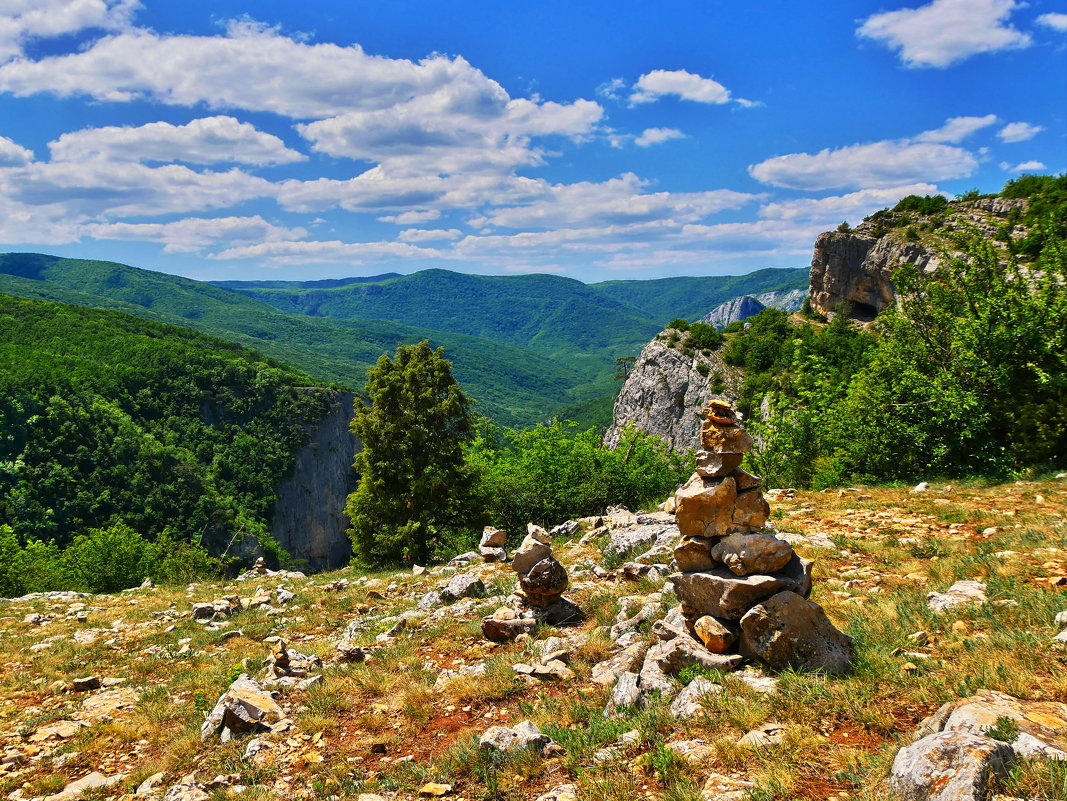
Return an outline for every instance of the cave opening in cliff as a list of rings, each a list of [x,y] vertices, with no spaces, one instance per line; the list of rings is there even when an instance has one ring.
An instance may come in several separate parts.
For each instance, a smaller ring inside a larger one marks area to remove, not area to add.
[[[857,320],[865,322],[873,321],[878,314],[878,310],[873,305],[861,302],[852,301],[849,316]]]

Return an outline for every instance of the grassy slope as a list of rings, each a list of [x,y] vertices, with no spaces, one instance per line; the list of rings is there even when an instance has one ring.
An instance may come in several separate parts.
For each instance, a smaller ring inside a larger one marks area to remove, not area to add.
[[[660,328],[674,318],[697,319],[722,303],[742,295],[750,295],[777,290],[805,289],[808,284],[808,268],[791,269],[764,269],[743,276],[697,277],[678,277],[650,280],[611,281],[590,285],[592,289],[606,297],[631,306],[658,323]]]
[[[160,321],[182,325],[241,344],[298,367],[315,376],[360,388],[366,371],[384,351],[394,348],[398,342],[414,342],[425,338],[443,347],[455,364],[455,374],[479,404],[479,411],[509,425],[525,424],[547,417],[558,407],[604,393],[600,387],[574,392],[585,378],[577,371],[554,363],[525,349],[483,339],[378,320],[327,320],[287,314],[257,300],[200,282],[109,262],[67,259],[31,254],[0,254],[0,291],[14,295],[117,310]]]
[[[188,618],[189,602],[274,588],[279,578],[241,584],[201,584],[191,597],[183,585],[91,598],[88,625],[76,622],[66,603],[44,598],[0,606],[0,749],[24,750],[29,737],[39,752],[18,774],[0,777],[1,793],[25,786],[24,798],[50,794],[92,770],[129,774],[108,796],[127,792],[156,771],[165,772],[161,793],[195,769],[199,781],[231,772],[252,798],[311,798],[327,791],[346,801],[368,792],[413,798],[426,781],[452,784],[452,797],[531,799],[562,783],[575,783],[579,798],[625,801],[643,797],[693,799],[710,772],[756,783],[750,797],[770,801],[885,801],[884,780],[894,755],[921,719],[945,703],[986,688],[1030,699],[1067,701],[1067,654],[1053,643],[1052,618],[1064,605],[1050,579],[1067,571],[1061,551],[1067,544],[1061,516],[1064,481],[1001,486],[935,486],[925,494],[890,487],[840,495],[808,492],[771,506],[783,530],[831,537],[835,547],[796,546],[816,563],[813,598],[856,643],[854,673],[835,677],[786,672],[778,677],[780,692],[763,696],[728,675],[709,673],[722,692],[704,696],[704,711],[689,721],[674,720],[659,701],[609,720],[601,714],[611,689],[591,682],[591,666],[613,653],[605,631],[625,604],[631,614],[650,602],[658,616],[677,601],[673,594],[644,599],[657,585],[586,575],[568,593],[590,616],[578,629],[539,628],[532,643],[485,643],[477,627],[500,603],[490,598],[434,622],[413,619],[402,632],[379,642],[376,635],[447,577],[438,570],[416,578],[409,570],[363,579],[353,570],[284,582],[297,593],[300,614],[271,618],[263,608],[239,612],[227,630],[243,633],[229,640]],[[261,676],[271,634],[301,651],[325,658],[323,685],[284,693],[280,699],[295,728],[263,735],[266,759],[240,760],[245,745],[200,741],[199,728],[214,701],[245,663]],[[492,725],[511,726],[530,718],[563,749],[544,759],[520,750],[491,761],[476,739]],[[573,637],[572,680],[524,684],[511,665],[532,662],[549,636]],[[1014,798],[1064,799],[1063,765],[1027,764],[1003,791]],[[991,602],[934,615],[925,605],[928,591],[943,591],[959,578],[986,581]],[[333,646],[349,623],[364,626],[351,637],[374,657],[358,664],[335,663]],[[784,745],[752,749],[735,745],[743,733],[770,721],[786,728]],[[668,759],[662,743],[703,739],[711,751],[699,765]],[[477,567],[493,594],[505,594],[516,585],[507,563]],[[47,729],[76,710],[86,714],[88,727],[77,734],[76,749]],[[67,688],[73,676],[124,677],[118,689],[73,694]],[[130,707],[94,720],[85,701],[111,698],[117,692],[133,693]],[[111,626],[116,648],[77,645],[69,635],[81,629]],[[557,548],[555,552],[570,570],[602,561],[595,547]],[[485,675],[438,681],[443,669],[485,663]],[[322,588],[341,577],[352,582],[343,593]],[[23,621],[31,611],[49,616],[40,626]],[[609,762],[594,756],[600,749],[618,745]],[[35,654],[30,647],[54,636],[53,646]],[[636,728],[640,736],[617,745],[619,736]],[[907,639],[918,629],[928,633],[925,643]],[[184,638],[190,638],[187,655],[174,656]],[[653,642],[646,620],[637,637]]]

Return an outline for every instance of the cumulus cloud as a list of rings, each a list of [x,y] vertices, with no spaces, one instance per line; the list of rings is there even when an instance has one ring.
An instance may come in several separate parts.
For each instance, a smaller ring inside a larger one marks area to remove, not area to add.
[[[643,192],[645,184],[635,174],[627,173],[617,178],[602,182],[579,182],[571,184],[554,184],[539,182],[537,196],[528,202],[493,209],[481,219],[471,222],[503,227],[568,228],[595,225],[617,225],[667,219],[695,221],[720,211],[739,208],[759,196],[730,190],[716,190],[689,193]]]
[[[760,207],[759,214],[763,218],[787,221],[812,221],[828,224],[836,221],[862,218],[877,210],[894,204],[907,195],[930,195],[939,193],[937,186],[929,183],[915,183],[901,186],[878,189],[866,189],[842,195],[813,199],[799,199],[771,202]]]
[[[155,168],[133,163],[115,163],[92,160],[78,163],[65,162],[49,163],[34,162],[25,166],[0,170],[0,194],[20,204],[63,208],[69,216],[110,217],[129,215],[152,215],[188,212],[227,207],[255,198],[273,196],[276,187],[266,180],[234,169],[224,172],[198,172],[179,165],[167,165]]]
[[[1029,35],[1011,27],[1007,20],[1014,11],[1026,5],[1016,0],[934,0],[926,5],[876,14],[866,19],[857,31],[860,36],[880,41],[898,52],[903,63],[909,67],[946,67],[976,54],[1028,47],[1032,41]]]
[[[978,166],[976,158],[965,149],[948,145],[907,140],[887,140],[866,144],[857,144],[834,149],[825,149],[814,154],[797,153],[774,157],[749,167],[749,174],[763,183],[795,189],[818,190],[848,187],[885,188],[923,180],[940,180],[965,177],[973,173]]]
[[[121,30],[129,27],[133,13],[141,4],[136,0],[5,0],[0,5],[0,64],[21,54],[23,44],[31,39],[54,37],[90,29]]]
[[[397,234],[397,240],[402,242],[413,243],[429,241],[434,241],[453,240],[461,238],[464,235],[457,229],[406,229]]]
[[[1045,129],[1041,126],[1025,122],[1014,122],[1006,125],[999,131],[997,135],[999,139],[1006,143],[1015,143],[1029,140]]]
[[[34,156],[33,152],[8,138],[0,136],[0,167],[6,167],[23,165],[33,161]]]
[[[101,224],[91,224],[84,226],[83,231],[94,238],[133,241],[147,241],[163,243],[165,252],[197,252],[222,243],[230,244],[286,241],[307,236],[307,230],[301,227],[290,228],[275,225],[257,215],[250,217],[188,218],[166,223],[132,223],[120,222]]]
[[[194,120],[184,125],[175,125],[165,122],[155,122],[140,126],[110,126],[65,133],[48,145],[54,161],[76,161],[95,159],[121,162],[162,161],[180,161],[198,164],[209,164],[219,162],[237,162],[258,165],[290,163],[306,159],[304,155],[286,147],[280,138],[258,130],[252,125],[229,116],[215,116]]]
[[[394,215],[383,216],[376,219],[380,221],[408,225],[432,221],[440,218],[441,212],[436,209],[428,209],[426,210],[413,210]]]
[[[1007,162],[1002,162],[1000,165],[1001,169],[1011,172],[1030,172],[1041,171],[1047,169],[1045,164],[1039,161],[1033,160],[1022,162],[1013,166]]]
[[[998,120],[997,115],[990,114],[981,117],[971,116],[952,117],[939,128],[924,132],[915,137],[915,141],[921,142],[944,143],[958,143],[968,136],[977,131],[995,124]]]
[[[648,147],[675,139],[685,138],[685,134],[679,130],[672,128],[647,128],[633,141],[640,147]]]
[[[685,100],[707,104],[724,104],[731,99],[730,93],[724,86],[713,79],[704,77],[684,70],[661,70],[654,70],[639,77],[629,98],[630,104],[637,104],[653,102],[664,96],[672,95]]]
[[[1067,14],[1063,13],[1053,12],[1040,15],[1035,20],[1040,24],[1061,32],[1067,32]]]

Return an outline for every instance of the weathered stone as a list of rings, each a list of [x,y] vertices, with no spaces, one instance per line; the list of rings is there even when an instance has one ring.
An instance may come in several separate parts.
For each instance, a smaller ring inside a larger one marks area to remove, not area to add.
[[[674,741],[667,743],[665,747],[690,764],[698,764],[708,761],[716,755],[716,749],[704,741],[698,740],[688,740]]]
[[[572,625],[580,622],[584,619],[584,615],[578,606],[565,597],[559,597],[547,606],[529,608],[522,613],[524,618],[541,621],[551,625]]]
[[[711,556],[711,549],[715,541],[704,537],[683,537],[674,550],[675,562],[678,570],[682,572],[693,572],[711,569],[716,565]]]
[[[482,632],[486,639],[492,642],[506,642],[515,640],[520,634],[532,634],[536,629],[537,621],[530,619],[518,619],[502,620],[491,616],[483,619],[482,626]]]
[[[743,454],[752,450],[754,443],[750,434],[743,427],[735,425],[723,425],[707,420],[702,428],[700,441],[703,450],[718,453]]]
[[[227,742],[238,736],[256,731],[266,731],[270,724],[281,720],[284,716],[281,709],[268,692],[246,675],[242,673],[220,697],[212,711],[208,714],[201,728],[201,739],[206,742],[210,737],[221,730],[221,742]]]
[[[640,683],[640,677],[635,673],[628,671],[619,675],[603,713],[605,718],[615,717],[621,708],[636,708],[642,699],[643,693]]]
[[[640,639],[627,645],[620,652],[605,660],[593,666],[590,672],[590,680],[600,685],[613,685],[621,674],[632,670],[640,665],[647,650],[647,643]]]
[[[1067,761],[1067,704],[1049,701],[1027,701],[1002,693],[981,689],[974,696],[947,703],[919,724],[914,736],[918,739],[940,731],[956,731],[982,736],[997,726],[1000,720],[1005,718],[1014,722],[1017,733],[1010,746],[1020,758],[1042,757]]]
[[[604,556],[617,556],[640,548],[670,543],[673,548],[673,541],[679,534],[677,527],[669,524],[659,523],[611,530],[609,541],[603,550]]]
[[[691,620],[707,615],[726,620],[738,620],[755,605],[781,591],[789,590],[803,596],[811,592],[811,563],[794,555],[784,570],[772,575],[761,574],[738,577],[723,566],[717,566],[710,571],[672,574],[669,578],[682,604],[683,613]]]
[[[578,522],[574,520],[569,520],[552,528],[549,535],[554,539],[558,537],[563,538],[572,537],[580,531],[580,526]]]
[[[500,751],[507,752],[520,748],[529,747],[540,751],[550,744],[551,740],[538,729],[536,725],[527,720],[520,723],[514,727],[494,726],[487,730],[479,740],[479,745],[484,748]]]
[[[781,744],[785,739],[785,728],[779,723],[766,723],[748,732],[737,740],[737,745],[750,748],[766,748]]]
[[[485,563],[503,562],[507,560],[507,554],[505,548],[501,547],[495,547],[479,546],[479,552]]]
[[[487,594],[484,584],[478,577],[468,573],[457,573],[449,581],[439,592],[445,601],[454,601],[461,598],[474,597],[483,597]]]
[[[742,453],[716,453],[701,450],[697,452],[695,470],[698,476],[710,478],[724,476],[731,473],[740,466],[744,457]]]
[[[354,663],[365,661],[367,654],[366,650],[356,645],[347,639],[342,639],[335,646],[338,655],[338,659],[343,662]]]
[[[686,667],[697,665],[724,671],[734,670],[743,660],[743,656],[736,654],[719,654],[713,653],[689,637],[681,637],[666,641],[661,641],[650,647],[645,659],[645,664],[653,663],[665,674],[673,676]]]
[[[463,568],[468,566],[473,563],[477,562],[481,559],[481,555],[476,551],[469,551],[455,556],[447,563],[449,567]]]
[[[718,537],[726,534],[732,522],[733,506],[736,495],[736,483],[730,475],[722,479],[707,479],[694,474],[687,483],[677,490],[675,498],[677,504],[676,517],[678,528],[683,536]]]
[[[526,536],[515,553],[512,560],[512,569],[521,576],[529,572],[532,567],[539,562],[552,556],[551,545],[531,533]],[[548,538],[547,532],[543,535]]]
[[[711,616],[705,615],[696,620],[694,624],[695,633],[707,649],[714,653],[725,653],[733,644],[737,638],[736,632],[732,630],[717,619]]]
[[[820,606],[793,592],[783,591],[755,607],[742,617],[739,651],[746,656],[758,658],[773,669],[792,669],[800,671],[823,671],[829,673],[843,673],[849,670],[852,657],[851,639],[833,626]]]
[[[743,531],[762,530],[766,525],[770,510],[768,504],[759,488],[743,491],[739,491],[735,500],[731,527],[732,531]]]
[[[440,606],[445,603],[444,599],[441,592],[436,590],[431,590],[420,597],[416,607],[421,610],[427,610]]]
[[[522,589],[531,605],[542,607],[550,606],[566,589],[568,585],[568,576],[566,570],[560,562],[552,557],[547,557],[534,565],[527,573],[520,575],[519,582]]]
[[[943,593],[932,592],[928,594],[927,604],[929,609],[936,613],[942,613],[950,609],[963,605],[973,605],[987,602],[986,586],[983,582],[975,581],[957,581]]]
[[[676,500],[674,495],[670,495],[663,503],[663,511],[667,514],[674,515],[676,511]]]
[[[1007,743],[962,732],[947,731],[929,735],[900,750],[894,760],[888,784],[906,801],[987,801],[989,780],[994,775],[1005,777],[1015,762],[1015,754]]]
[[[669,710],[674,717],[684,720],[690,719],[698,715],[704,709],[700,699],[708,695],[719,694],[724,690],[721,686],[712,682],[704,676],[696,676],[679,694],[670,705]]]
[[[738,469],[733,471],[730,475],[734,478],[738,493],[758,487],[763,483],[761,478],[748,473],[742,469]]]
[[[539,796],[535,801],[578,801],[577,788],[574,784],[562,784]]]
[[[96,676],[89,676],[78,678],[71,680],[71,688],[75,691],[84,692],[98,689],[102,686],[100,678]]]
[[[507,533],[505,530],[497,529],[488,525],[484,529],[479,543],[480,547],[486,547],[499,548],[505,546]]]
[[[722,562],[734,575],[743,576],[757,574],[771,574],[783,569],[792,558],[794,552],[792,546],[787,542],[768,534],[733,534],[713,545],[710,555],[713,562]]]

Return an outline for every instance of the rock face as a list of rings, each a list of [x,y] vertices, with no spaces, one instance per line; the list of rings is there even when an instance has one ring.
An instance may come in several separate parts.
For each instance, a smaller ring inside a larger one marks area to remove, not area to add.
[[[811,590],[812,563],[798,556],[790,544],[765,530],[769,510],[757,477],[739,469],[729,457],[740,456],[752,449],[753,443],[730,404],[713,400],[705,410],[697,459],[698,471],[675,493],[676,519],[682,537],[675,549],[675,562],[680,572],[668,577],[680,602],[681,626],[662,627],[672,635],[672,647],[690,659],[698,637],[707,656],[695,660],[703,664],[720,659],[720,669],[733,669],[745,658],[756,658],[773,668],[842,673],[848,671],[852,657],[851,640],[832,625],[820,606],[806,600]],[[663,671],[676,667],[676,660],[659,659],[655,664]]]
[[[346,532],[349,522],[343,513],[346,498],[356,487],[356,476],[351,464],[359,444],[348,428],[353,412],[354,393],[334,393],[332,410],[310,433],[310,441],[298,454],[293,473],[278,484],[271,529],[271,534],[294,559],[306,561],[312,569],[331,569],[346,564],[351,553],[350,542]]]
[[[733,322],[742,321],[757,314],[767,306],[750,296],[745,295],[725,302],[721,304],[704,316],[700,318],[699,322],[707,323],[721,329]]]
[[[894,761],[889,783],[903,801],[987,801],[989,780],[992,775],[1005,776],[1014,764],[1014,753],[1007,743],[961,732],[948,731],[930,735],[899,751]]]
[[[898,229],[885,234],[873,219],[860,225],[850,232],[827,232],[819,235],[815,244],[811,265],[809,297],[813,310],[823,314],[833,313],[842,301],[850,306],[850,316],[862,320],[871,320],[880,311],[895,302],[895,293],[891,278],[892,272],[904,263],[914,263],[921,269],[929,271],[936,268],[938,257],[934,250],[921,242],[908,242]],[[950,203],[947,213],[947,231],[965,225],[977,227],[988,234],[992,234],[1013,209],[1025,206],[1026,201],[1000,198],[985,198],[974,201]]]
[[[711,398],[735,400],[739,392],[742,379],[740,371],[723,363],[720,353],[686,355],[668,346],[666,337],[662,333],[644,348],[629,374],[615,403],[612,425],[605,434],[604,441],[609,447],[617,447],[623,428],[629,423],[635,423],[637,427],[659,437],[673,449],[680,452],[696,447],[701,424],[700,408]],[[722,392],[713,393],[712,388],[716,374],[722,383]]]

